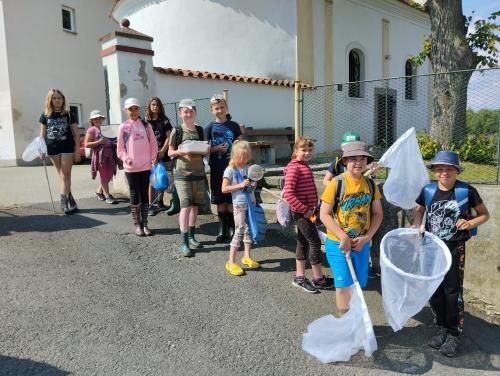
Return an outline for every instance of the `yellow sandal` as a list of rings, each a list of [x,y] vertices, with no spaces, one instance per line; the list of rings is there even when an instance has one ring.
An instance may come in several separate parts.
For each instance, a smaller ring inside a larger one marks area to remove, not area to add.
[[[234,263],[235,264],[230,264],[228,261],[225,266],[226,270],[232,275],[235,276],[239,276],[243,275],[244,271],[243,270],[238,264]]]
[[[243,257],[241,260],[241,263],[246,266],[252,269],[256,269],[260,267],[260,264],[251,258],[247,258]]]

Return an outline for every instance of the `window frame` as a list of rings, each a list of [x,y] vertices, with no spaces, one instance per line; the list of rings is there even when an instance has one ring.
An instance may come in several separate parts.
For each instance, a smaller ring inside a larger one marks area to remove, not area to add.
[[[77,110],[77,118],[72,120],[75,122],[76,119],[77,127],[80,129],[84,129],[85,127],[82,120],[82,105],[77,103],[69,103],[69,106],[68,104],[69,111],[73,119],[73,114],[71,110],[71,107],[75,107]]]
[[[65,31],[72,33],[76,33],[76,24],[75,9],[62,4],[61,9],[61,14],[62,20],[61,18],[62,25],[62,29]],[[69,12],[70,16],[70,18],[71,28],[69,29],[64,26],[64,11],[65,11]]]

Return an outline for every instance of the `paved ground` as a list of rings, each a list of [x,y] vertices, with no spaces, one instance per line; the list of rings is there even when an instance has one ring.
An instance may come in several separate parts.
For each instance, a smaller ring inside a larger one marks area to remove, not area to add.
[[[290,284],[294,266],[293,240],[276,228],[269,231],[266,241],[255,250],[255,257],[262,262],[263,268],[240,278],[230,277],[223,271],[228,249],[213,243],[216,227],[212,216],[201,216],[200,237],[208,245],[192,259],[178,258],[176,251],[178,237],[174,218],[159,215],[151,219],[156,235],[150,238],[138,238],[130,234],[131,226],[126,201],[112,207],[90,198],[95,185],[87,180],[88,166],[78,166],[74,173],[74,191],[82,211],[74,216],[52,215],[42,168],[0,168],[0,212],[0,375],[290,375],[294,374],[327,375],[373,375],[392,374],[465,375],[500,374],[500,329],[471,314],[466,317],[467,334],[464,351],[455,359],[446,359],[424,344],[432,331],[429,327],[431,316],[427,307],[401,331],[394,334],[385,321],[382,309],[379,281],[370,281],[365,293],[379,347],[373,358],[365,358],[361,352],[344,364],[322,364],[301,350],[301,336],[311,321],[333,311],[334,291],[310,296]]]

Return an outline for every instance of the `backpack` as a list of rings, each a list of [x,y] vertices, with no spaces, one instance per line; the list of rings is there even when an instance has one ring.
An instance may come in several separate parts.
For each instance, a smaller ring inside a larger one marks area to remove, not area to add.
[[[341,174],[334,177],[336,181],[335,203],[332,209],[332,213],[335,215],[336,212],[340,201],[344,196],[345,190],[345,178],[344,174]],[[372,178],[366,177],[365,178],[368,184],[371,197],[371,199],[370,203],[372,202],[374,198],[375,188],[375,183]]]
[[[130,127],[123,127],[123,132],[122,132],[124,148],[125,148],[125,152],[127,152],[127,144],[128,140],[130,137]],[[148,123],[144,120],[145,119],[139,118],[146,129],[146,133],[148,140],[149,143],[150,141],[150,136],[148,131],[147,133],[147,127]]]
[[[454,190],[455,198],[458,204],[459,209],[462,215],[466,219],[472,218],[468,202],[468,184],[457,179]],[[428,184],[424,187],[424,199],[427,212],[430,208],[432,200],[436,193],[438,188],[437,182],[433,182]],[[469,230],[471,236],[477,236],[477,227]]]

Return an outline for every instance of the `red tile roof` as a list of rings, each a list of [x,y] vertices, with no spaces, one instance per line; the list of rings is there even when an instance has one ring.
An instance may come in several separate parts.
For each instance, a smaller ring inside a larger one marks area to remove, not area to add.
[[[212,79],[223,80],[247,83],[260,84],[278,86],[290,87],[294,87],[294,80],[281,80],[266,78],[252,77],[219,73],[192,70],[186,69],[169,68],[153,67],[159,73],[177,76],[198,78],[207,79]]]

